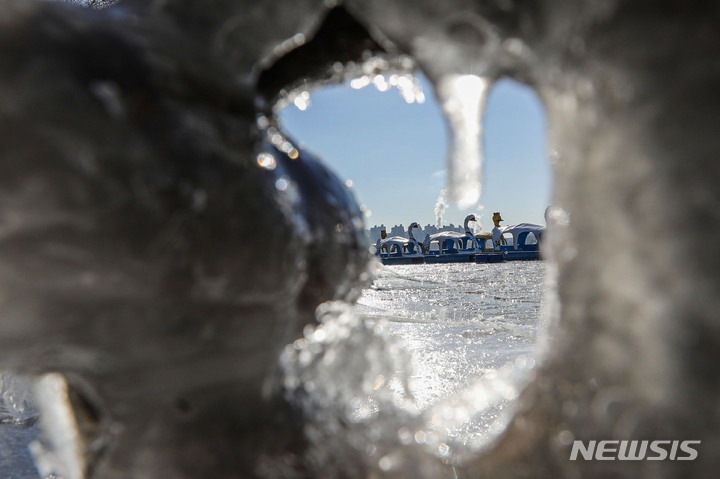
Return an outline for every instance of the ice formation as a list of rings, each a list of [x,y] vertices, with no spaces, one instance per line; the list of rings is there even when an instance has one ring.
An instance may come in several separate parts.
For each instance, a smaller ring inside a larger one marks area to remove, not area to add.
[[[90,477],[323,477],[312,439],[313,417],[298,418],[281,392],[276,357],[313,319],[314,307],[326,300],[352,300],[364,280],[365,250],[361,245],[362,216],[343,183],[272,128],[272,108],[278,96],[298,89],[302,106],[307,83],[332,80],[335,70],[377,59],[407,58],[422,69],[443,97],[456,140],[449,171],[454,199],[472,203],[478,192],[480,115],[484,90],[503,74],[534,85],[548,109],[556,179],[548,253],[556,286],[546,353],[518,398],[518,411],[495,446],[454,469],[419,446],[428,436],[410,437],[401,425],[394,435],[375,420],[373,405],[348,404],[357,420],[369,420],[363,432],[338,443],[336,476],[386,477],[714,477],[718,468],[718,323],[717,180],[718,48],[717,7],[711,2],[487,1],[348,0],[340,5],[316,0],[257,2],[170,0],[147,2],[128,0],[106,11],[83,10],[58,3],[11,0],[0,3],[0,174],[0,368],[33,374],[57,371],[65,376],[78,439],[64,449],[88,459],[75,475]],[[698,461],[689,462],[568,462],[569,444],[575,439],[667,438],[702,440]],[[323,328],[343,329],[342,315],[309,333],[320,346]],[[376,88],[387,88],[386,76],[368,75]],[[400,407],[389,416],[391,426],[405,419]],[[310,350],[309,361],[323,367],[322,359]],[[380,355],[384,346],[368,343]]]

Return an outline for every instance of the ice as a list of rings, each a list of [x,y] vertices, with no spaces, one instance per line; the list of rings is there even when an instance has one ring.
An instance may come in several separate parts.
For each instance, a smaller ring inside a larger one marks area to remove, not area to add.
[[[21,376],[0,372],[0,423],[23,423],[32,420],[37,417],[37,411],[32,401],[31,392],[31,386],[29,380]]]
[[[30,379],[24,376],[6,373],[0,373],[0,477],[18,479],[38,479],[38,474],[35,465],[28,450],[28,444],[37,439],[40,433],[37,422],[38,416],[38,411],[32,400],[32,383]]]
[[[82,437],[78,430],[75,418],[68,399],[68,386],[63,376],[57,373],[51,373],[43,376],[36,381],[33,388],[35,399],[41,412],[40,419],[43,433],[42,438],[33,441],[29,446],[38,471],[43,478],[54,475],[67,479],[83,479],[85,475],[85,451],[83,450]]]
[[[544,264],[540,262],[517,262],[490,266],[470,264],[404,266],[379,268],[373,287],[365,291],[355,306],[334,302],[325,304],[318,309],[319,326],[306,328],[304,336],[286,348],[283,359],[288,400],[299,406],[309,421],[305,430],[327,462],[333,454],[346,455],[348,448],[360,451],[373,450],[380,458],[390,457],[379,464],[380,470],[407,460],[403,447],[412,444],[449,464],[458,463],[492,443],[504,429],[515,399],[535,365],[534,354],[543,292]]]
[[[463,209],[474,206],[480,198],[482,177],[483,159],[481,140],[481,120],[490,86],[489,80],[473,75],[453,75],[442,76],[437,85],[437,94],[451,128],[451,142],[448,160],[448,182],[450,199]]]

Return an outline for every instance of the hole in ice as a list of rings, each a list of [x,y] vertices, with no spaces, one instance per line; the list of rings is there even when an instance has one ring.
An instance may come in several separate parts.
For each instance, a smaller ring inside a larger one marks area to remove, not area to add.
[[[326,306],[319,310],[320,327],[307,329],[305,336],[289,347],[284,359],[288,372],[286,387],[302,391],[303,408],[315,422],[328,421],[323,407],[340,413],[354,429],[347,435],[357,442],[361,423],[381,427],[403,445],[422,444],[449,463],[461,459],[464,451],[481,449],[503,430],[511,405],[534,366],[534,354],[543,302],[545,264],[537,261],[496,264],[463,264],[401,265],[378,268],[375,281],[353,308]],[[385,92],[388,81],[367,78],[297,96],[279,115],[280,126],[303,147],[317,154],[354,188],[360,203],[366,207],[371,245],[380,237],[381,225],[386,225],[387,234],[408,237],[406,226],[415,221],[428,226],[413,230],[418,241],[444,224],[461,225],[469,211],[457,209],[446,197],[444,186],[447,174],[444,165],[449,138],[440,107],[426,78],[417,76],[425,96],[425,104],[407,104],[400,95]],[[544,224],[544,212],[550,199],[551,175],[546,155],[546,124],[543,106],[532,89],[510,80],[500,80],[490,90],[484,117],[483,141],[486,160],[482,198],[475,208],[475,233],[493,229],[492,212],[501,211],[504,226],[519,223]],[[518,237],[518,243],[533,245],[538,239],[532,234]],[[399,422],[408,421],[400,428],[408,434],[395,434]],[[429,249],[440,251],[440,242],[432,241]],[[514,246],[515,237],[508,233],[506,244]],[[365,436],[374,452],[380,445]],[[382,471],[389,461],[380,462]]]
[[[422,101],[407,102],[406,93],[394,93],[387,74],[381,82],[365,77],[314,91],[300,92],[278,115],[282,129],[298,142],[301,147],[318,155],[351,187],[366,212],[366,224],[377,226],[370,231],[370,243],[374,244],[384,226],[390,235],[407,236],[407,225],[416,220],[421,226],[413,235],[421,241],[428,229],[422,225],[437,226],[452,224],[460,229],[468,211],[452,205],[444,191],[447,172],[445,167],[449,138],[446,123],[430,82],[419,73],[416,77],[422,92]],[[546,156],[546,123],[544,109],[537,95],[531,88],[509,79],[501,79],[490,90],[484,118],[485,179],[477,217],[480,221],[470,225],[476,232],[492,230],[491,211],[501,210],[505,225],[524,222],[543,224],[551,189],[551,172]]]

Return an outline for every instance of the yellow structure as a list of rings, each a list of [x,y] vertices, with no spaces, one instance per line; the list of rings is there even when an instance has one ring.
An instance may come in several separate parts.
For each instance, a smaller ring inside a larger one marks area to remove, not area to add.
[[[495,227],[500,227],[500,224],[499,226],[500,221],[504,221],[501,216],[499,212],[494,212],[492,218],[493,224],[494,222]]]

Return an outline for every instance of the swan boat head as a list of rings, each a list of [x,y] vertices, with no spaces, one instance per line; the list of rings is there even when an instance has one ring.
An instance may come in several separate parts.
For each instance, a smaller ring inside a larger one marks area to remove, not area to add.
[[[407,232],[408,230],[408,238],[412,241],[416,242],[417,244],[417,240],[414,237],[412,230],[416,228],[420,229],[420,225],[416,222],[414,222],[409,225]]]
[[[470,214],[465,218],[464,223],[464,229],[466,234],[472,235],[474,234],[470,231],[469,224],[471,221],[475,222],[477,221],[474,214]]]
[[[492,218],[493,224],[494,222],[495,227],[500,227],[500,224],[498,224],[502,221],[504,221],[501,216],[499,212],[494,212]]]

